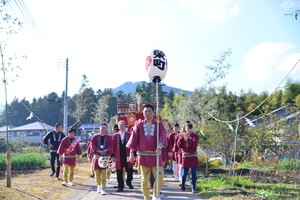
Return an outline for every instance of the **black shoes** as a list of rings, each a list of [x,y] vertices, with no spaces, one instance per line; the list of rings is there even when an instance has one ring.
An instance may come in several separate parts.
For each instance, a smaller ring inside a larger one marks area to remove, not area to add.
[[[93,174],[91,174],[90,177],[93,178],[96,176]]]
[[[53,176],[55,173],[55,171],[51,173],[50,176],[50,177],[54,177]]]
[[[121,188],[120,188],[115,192],[122,192],[125,191]]]
[[[134,189],[133,185],[128,185],[129,189]]]

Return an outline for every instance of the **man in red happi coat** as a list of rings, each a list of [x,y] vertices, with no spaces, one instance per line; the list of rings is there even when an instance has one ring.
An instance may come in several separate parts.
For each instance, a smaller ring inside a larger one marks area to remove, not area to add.
[[[137,151],[137,156],[138,162],[140,166],[142,178],[141,179],[141,187],[143,194],[145,200],[149,200],[150,196],[150,183],[149,185],[150,172],[152,172],[155,177],[154,192],[152,199],[156,200],[160,199],[159,197],[160,191],[162,187],[163,177],[163,173],[162,158],[161,154],[162,148],[167,146],[166,130],[161,122],[158,123],[153,119],[154,115],[154,107],[150,104],[146,104],[143,109],[143,114],[145,119],[137,122],[135,126],[131,136],[127,144],[127,147],[130,148],[130,161],[134,163],[134,151]],[[159,126],[159,141],[157,144],[157,126]],[[159,165],[157,168],[156,157],[159,154]],[[158,192],[156,184],[159,184]],[[159,177],[157,177],[157,170],[159,173]]]
[[[123,170],[125,167],[127,174],[127,176],[126,183],[130,189],[134,189],[132,185],[133,175],[133,165],[134,164],[129,161],[130,149],[126,147],[126,145],[131,135],[131,133],[126,131],[126,122],[122,120],[118,122],[118,124],[119,132],[115,133],[113,136],[114,147],[114,151],[116,162],[116,170],[117,174],[118,188],[117,192],[122,192],[124,189]]]
[[[60,144],[57,153],[60,157],[58,161],[63,162],[63,172],[64,182],[61,184],[66,186],[68,184],[74,186],[73,180],[74,174],[74,169],[76,165],[76,155],[81,155],[82,151],[79,144],[79,140],[78,139],[74,137],[75,133],[75,129],[71,127],[68,131],[68,136],[63,139]]]
[[[100,133],[94,135],[91,139],[91,147],[94,154],[93,161],[93,169],[95,173],[97,185],[97,192],[103,194],[101,195],[106,195],[105,189],[106,189],[107,168],[108,167],[102,168],[100,167],[98,163],[98,159],[102,156],[104,156],[109,157],[113,151],[113,145],[112,136],[111,136],[106,133],[107,129],[107,125],[106,123],[102,123],[101,125],[100,123]]]

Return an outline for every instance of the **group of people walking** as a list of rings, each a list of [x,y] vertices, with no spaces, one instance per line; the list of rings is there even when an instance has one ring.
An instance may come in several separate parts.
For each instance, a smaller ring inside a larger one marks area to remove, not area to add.
[[[181,132],[179,130],[179,125],[175,123],[172,134],[167,135],[166,130],[162,122],[154,120],[154,107],[150,104],[146,104],[143,108],[144,120],[138,120],[131,132],[126,131],[126,121],[119,121],[113,136],[107,134],[107,124],[104,123],[100,124],[100,132],[92,137],[88,146],[88,157],[91,161],[93,173],[97,184],[97,192],[106,196],[107,171],[108,173],[107,163],[114,160],[116,165],[116,172],[118,184],[117,187],[117,192],[123,192],[125,183],[130,189],[134,189],[132,184],[134,162],[138,166],[141,177],[141,188],[143,196],[145,200],[150,200],[150,176],[154,177],[153,193],[152,200],[158,200],[163,186],[164,171],[163,167],[167,161],[172,160],[174,176],[175,181],[181,181],[181,190],[185,191],[187,174],[190,173],[192,177],[192,192],[196,194],[197,168],[199,164],[197,151],[198,141],[198,135],[192,132],[193,125],[188,121],[184,123]],[[48,144],[50,148],[50,160],[52,172],[49,176],[54,176],[58,179],[61,164],[63,161],[63,185],[74,185],[73,181],[74,169],[76,162],[76,155],[81,155],[82,152],[80,148],[79,141],[74,137],[75,129],[69,129],[67,138],[61,131],[61,124],[56,124],[56,130],[47,134],[43,140],[44,144]],[[126,182],[124,179],[124,171],[128,172]],[[57,161],[57,167],[54,166],[55,158]],[[157,154],[158,156],[158,164],[157,161]]]

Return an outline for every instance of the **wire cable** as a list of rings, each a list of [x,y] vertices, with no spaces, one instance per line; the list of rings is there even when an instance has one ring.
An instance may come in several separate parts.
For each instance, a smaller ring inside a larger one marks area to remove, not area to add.
[[[292,68],[287,74],[281,81],[278,85],[264,100],[257,106],[252,110],[246,114],[242,116],[241,117],[234,120],[228,121],[222,120],[215,117],[212,114],[208,113],[208,115],[209,115],[215,120],[219,122],[226,123],[230,123],[235,122],[242,119],[246,117],[252,113],[259,108],[262,104],[266,102],[269,97],[270,99],[270,97],[280,86],[286,79],[296,67],[300,61],[300,59],[299,59]]]

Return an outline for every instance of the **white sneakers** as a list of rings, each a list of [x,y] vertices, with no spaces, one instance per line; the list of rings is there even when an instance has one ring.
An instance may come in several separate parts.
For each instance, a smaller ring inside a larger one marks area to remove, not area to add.
[[[101,185],[98,185],[97,188],[97,193],[101,193],[101,195],[106,195],[106,191],[101,189]]]
[[[70,181],[71,182],[68,182],[69,185],[74,186],[75,186],[75,183],[74,183]]]
[[[110,179],[107,179],[107,184],[111,184],[111,183]]]
[[[67,183],[68,182],[63,181],[65,182],[62,182],[63,187],[64,186],[67,186],[67,184],[73,186],[75,186],[75,183],[71,182],[71,181]]]
[[[193,185],[189,182],[191,181],[186,181],[186,185],[188,186],[192,186]]]
[[[101,193],[101,185],[98,185],[97,188],[97,193]]]

